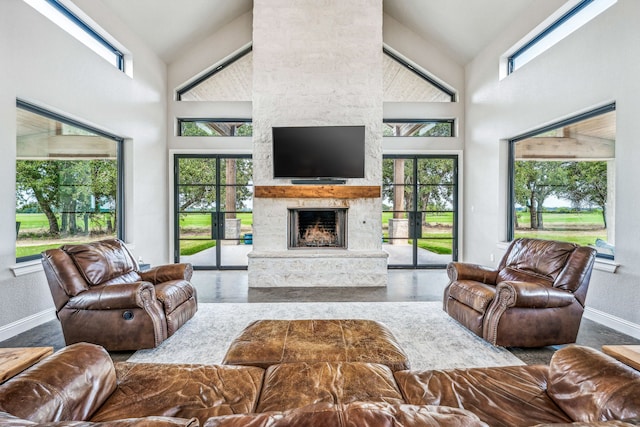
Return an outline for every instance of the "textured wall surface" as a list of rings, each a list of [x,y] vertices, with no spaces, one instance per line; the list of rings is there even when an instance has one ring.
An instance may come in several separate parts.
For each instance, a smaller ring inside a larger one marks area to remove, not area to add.
[[[273,179],[271,127],[278,126],[365,125],[365,178],[348,180],[346,185],[381,185],[383,88],[382,83],[382,2],[378,0],[358,0],[346,2],[341,0],[306,0],[293,2],[286,0],[256,0],[254,4],[253,53],[254,69],[253,73],[254,185],[291,185],[289,180]],[[325,199],[256,199],[254,203],[254,249],[249,258],[249,286],[263,286],[267,283],[294,286],[357,285],[379,286],[386,284],[386,255],[381,249],[381,199],[355,199],[344,201]],[[287,209],[295,207],[331,207],[337,204],[348,207],[348,250],[329,249],[311,252],[287,250]],[[354,270],[369,271],[368,278],[357,277]],[[340,263],[336,262],[339,258],[351,260]]]

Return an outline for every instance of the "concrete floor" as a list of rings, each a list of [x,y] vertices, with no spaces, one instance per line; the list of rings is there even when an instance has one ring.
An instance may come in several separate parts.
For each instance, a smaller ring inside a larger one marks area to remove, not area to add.
[[[441,301],[444,288],[448,281],[445,270],[389,270],[388,287],[382,288],[248,288],[247,271],[195,271],[192,280],[197,289],[199,302],[206,303],[309,302],[329,302],[368,301],[372,302],[389,301]],[[0,347],[52,346],[56,349],[64,347],[64,339],[58,321],[51,321],[4,341],[0,342]],[[640,340],[635,339],[587,319],[583,319],[576,343],[599,349],[603,344],[640,344]],[[513,354],[528,364],[548,363],[557,347],[544,347],[531,349],[517,348],[508,348]],[[126,360],[133,352],[110,353],[115,360]]]

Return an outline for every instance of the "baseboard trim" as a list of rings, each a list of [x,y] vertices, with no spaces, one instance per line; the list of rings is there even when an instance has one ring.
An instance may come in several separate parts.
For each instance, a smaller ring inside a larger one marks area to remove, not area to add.
[[[38,326],[46,322],[57,319],[55,309],[51,308],[40,312],[11,323],[0,327],[0,341],[4,341],[28,330]]]
[[[617,331],[633,337],[640,340],[640,325],[628,321],[593,308],[585,307],[584,317],[588,319],[604,325]]]

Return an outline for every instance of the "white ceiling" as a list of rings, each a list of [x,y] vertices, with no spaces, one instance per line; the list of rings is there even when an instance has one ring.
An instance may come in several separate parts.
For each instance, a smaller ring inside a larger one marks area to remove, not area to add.
[[[414,32],[437,46],[460,64],[465,65],[483,48],[516,16],[527,6],[533,4],[535,0],[383,0],[385,12]],[[101,0],[109,7],[149,45],[165,62],[170,63],[179,58],[181,50],[196,42],[214,33],[221,27],[251,9],[253,4],[252,0]]]

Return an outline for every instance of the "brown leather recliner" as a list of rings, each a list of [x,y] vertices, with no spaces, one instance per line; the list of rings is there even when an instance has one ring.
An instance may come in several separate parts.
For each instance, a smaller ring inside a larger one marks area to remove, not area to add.
[[[585,300],[596,253],[594,249],[569,243],[546,240],[522,238],[513,241],[496,269],[468,263],[451,262],[446,269],[451,281],[444,291],[443,308],[448,314],[470,330],[494,345],[521,347],[537,347],[575,342],[584,309]]]
[[[139,271],[137,262],[121,240],[109,239],[87,244],[65,245],[58,249],[48,250],[42,253],[42,262],[67,345],[84,341],[98,344],[112,351],[134,350],[155,347],[169,337],[197,312],[197,298],[195,289],[190,282],[193,270],[191,264],[173,264],[157,267],[143,272]]]

